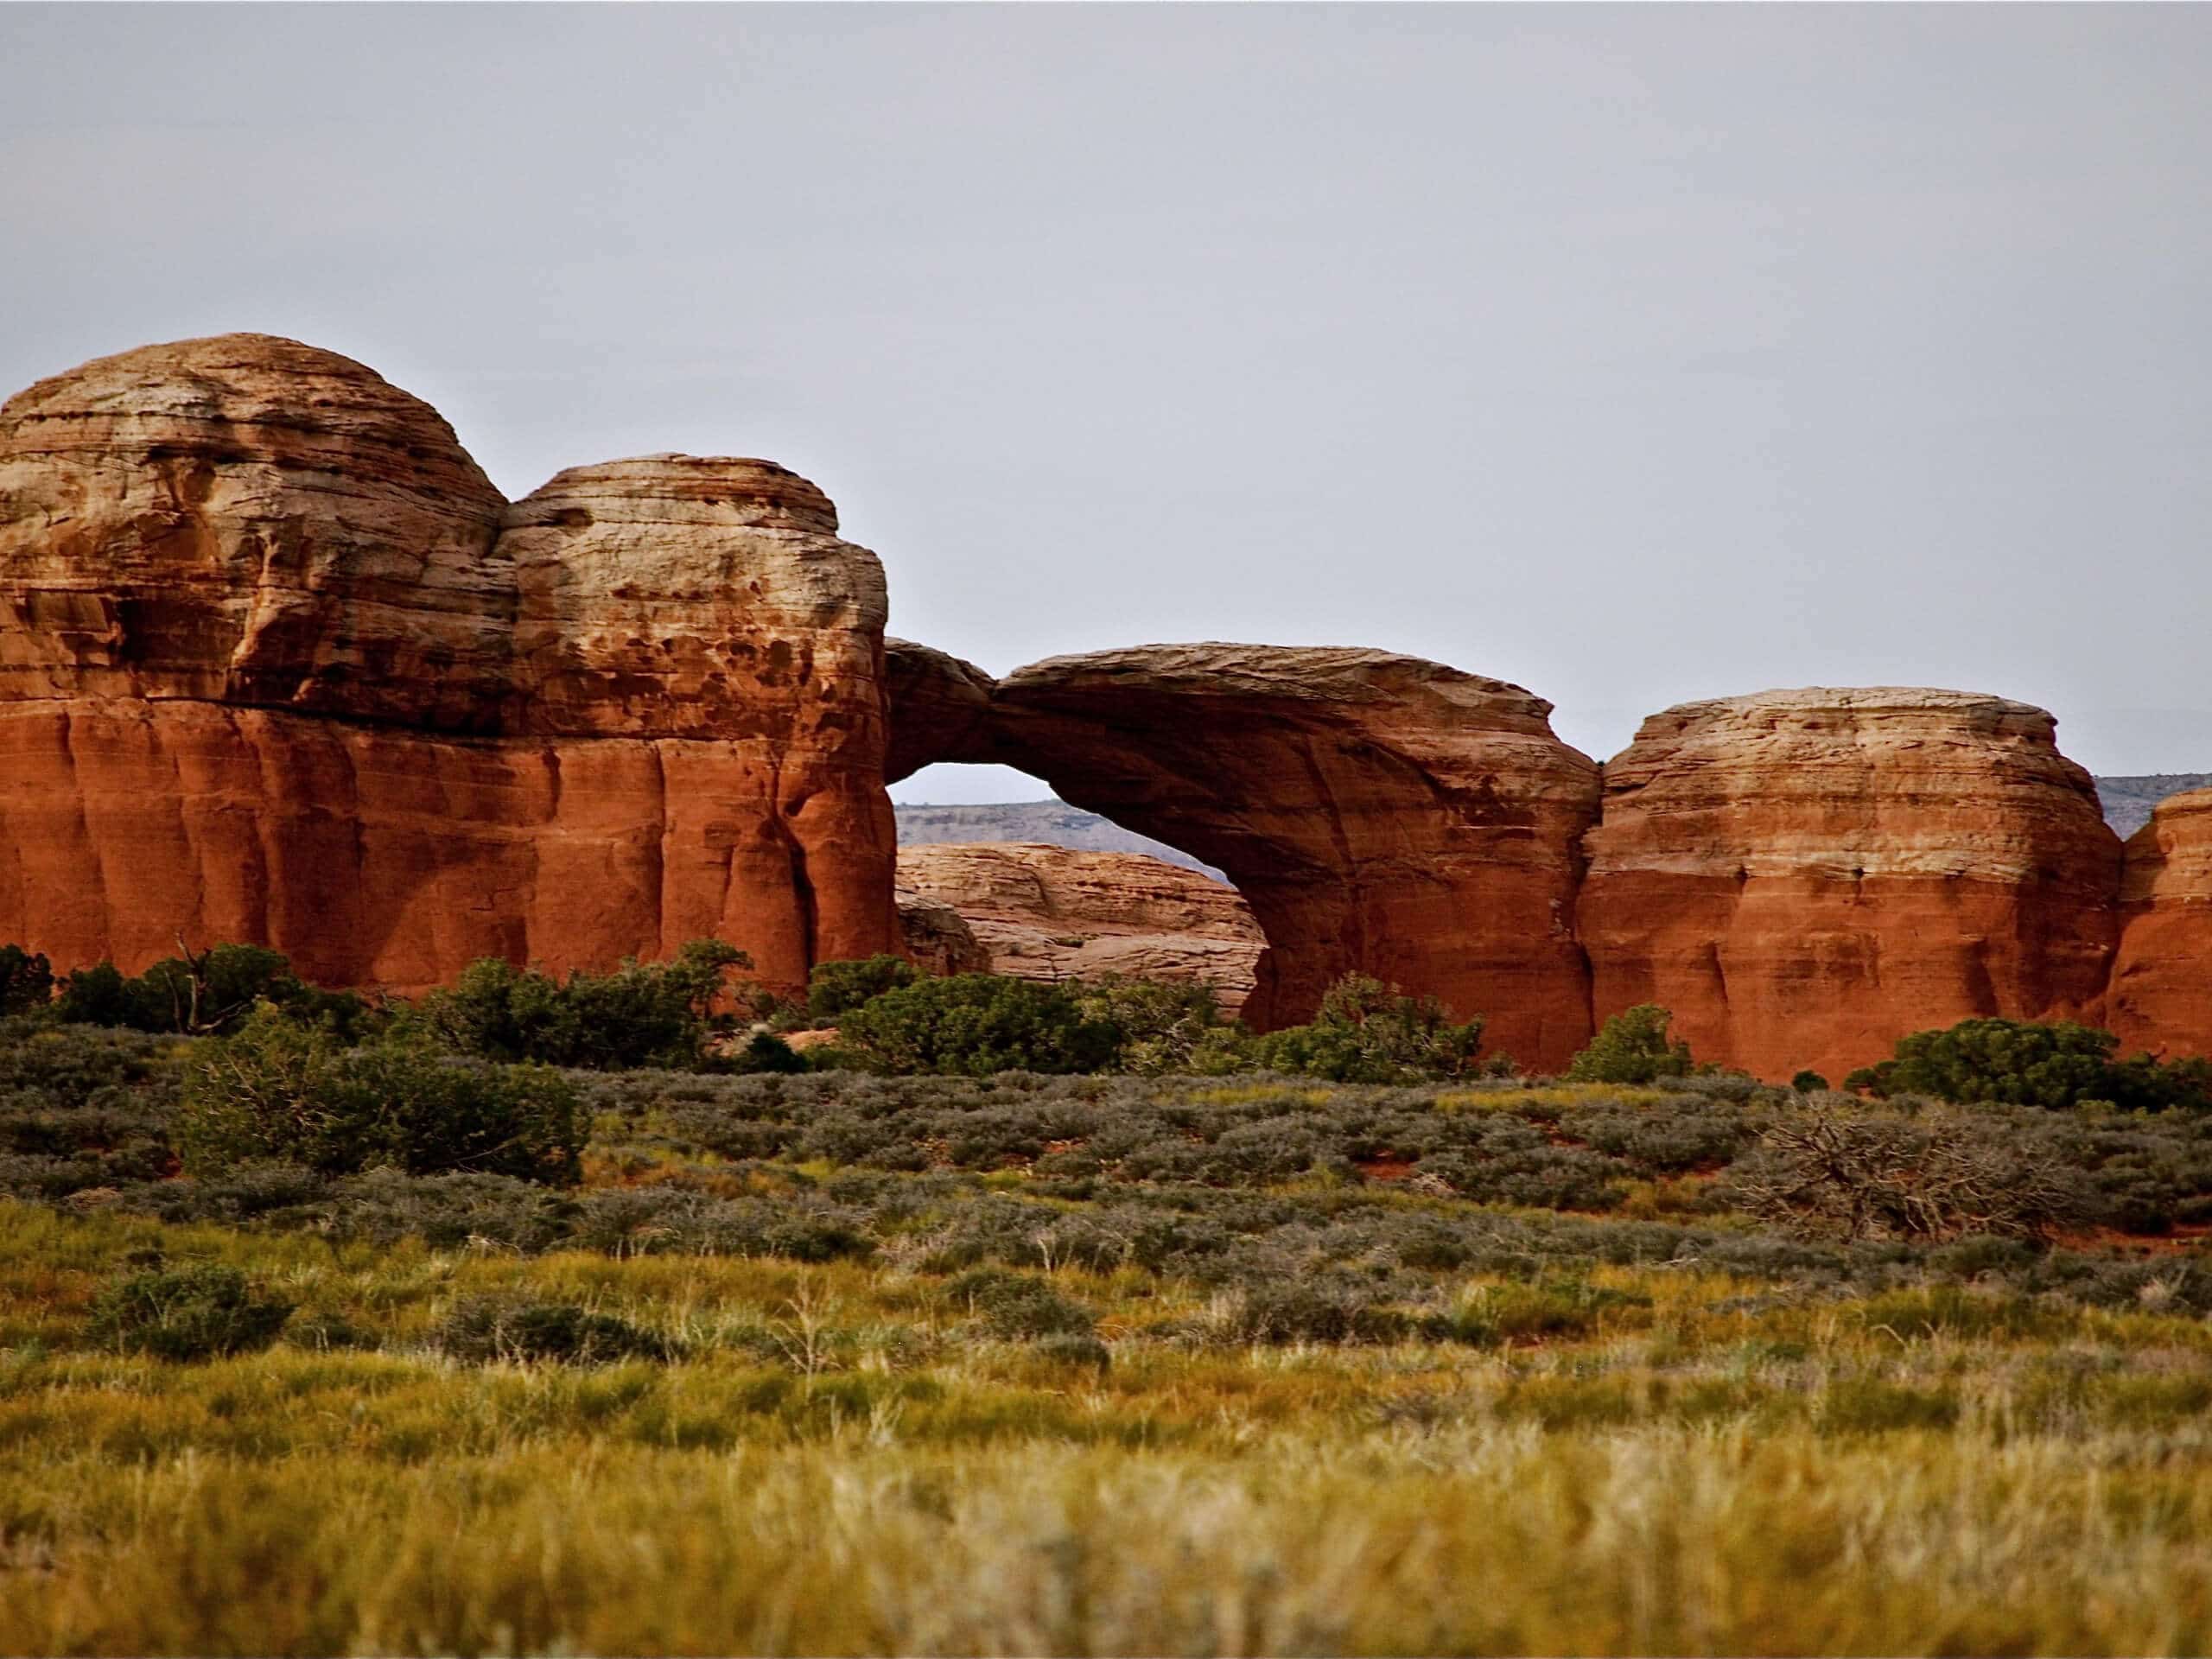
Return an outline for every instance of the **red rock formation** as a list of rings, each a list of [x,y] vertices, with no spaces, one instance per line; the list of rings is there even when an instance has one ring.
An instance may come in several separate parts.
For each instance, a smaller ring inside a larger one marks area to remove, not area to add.
[[[342,714],[453,730],[495,730],[507,687],[513,580],[493,543],[505,502],[434,410],[351,359],[270,336],[241,334],[139,348],[43,381],[0,404],[0,701],[80,696],[187,698]]]
[[[2212,789],[2171,796],[2155,805],[2150,820],[2125,842],[2120,941],[2107,1000],[2107,1022],[2128,1052],[2145,1049],[2164,1057],[2212,1054]]]
[[[2025,704],[1956,692],[1877,688],[1782,691],[1682,705],[1648,720],[1630,747],[1605,766],[1604,819],[1586,837],[1591,862],[1577,911],[1599,1018],[1640,1002],[1665,1005],[1697,1055],[1774,1077],[1808,1066],[1832,1077],[1888,1055],[1897,1035],[1981,1014],[2030,1018],[2095,1015],[2113,948],[2119,843],[2102,822],[2088,776],[2056,751],[2052,717]]]
[[[566,968],[659,954],[710,933],[751,951],[764,980],[795,988],[814,961],[897,949],[893,827],[881,785],[881,573],[873,556],[836,539],[834,510],[813,486],[768,462],[657,456],[569,472],[510,512],[430,410],[349,360],[266,336],[235,336],[130,353],[33,387],[0,413],[0,938],[19,938],[70,966],[108,956],[132,969],[188,940],[270,943],[323,982],[419,989],[485,954]]]
[[[1192,870],[1141,855],[1084,851],[1037,843],[969,843],[904,847],[898,860],[901,887],[938,900],[955,910],[988,952],[989,971],[1040,980],[1089,980],[1109,975],[1210,983],[1227,1013],[1236,1014],[1249,995],[1265,939],[1236,891]]]
[[[1016,671],[993,690],[986,729],[963,728],[957,755],[910,755],[1007,762],[1047,781],[1064,799],[1189,852],[1224,872],[1249,904],[1268,941],[1245,1017],[1262,1030],[1307,1018],[1332,979],[1357,968],[1489,1019],[1491,1045],[1532,1065],[1560,1065],[1590,1033],[1586,970],[1571,929],[1581,835],[1596,814],[1597,767],[1551,734],[1548,703],[1517,687],[1388,652],[1210,644],[1154,646],[1048,660]]]

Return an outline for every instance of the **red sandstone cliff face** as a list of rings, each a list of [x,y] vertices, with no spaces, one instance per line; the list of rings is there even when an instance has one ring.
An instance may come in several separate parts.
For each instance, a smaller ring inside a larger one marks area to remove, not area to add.
[[[322,982],[420,989],[483,955],[598,968],[713,934],[747,949],[767,982],[794,988],[814,961],[897,949],[893,829],[881,785],[881,572],[873,555],[838,540],[828,499],[771,462],[659,456],[574,470],[509,510],[431,410],[350,360],[264,336],[232,336],[129,353],[41,384],[0,411],[0,931],[72,966],[108,956],[133,969],[190,939],[267,942]]]
[[[936,899],[955,910],[988,954],[989,971],[1040,980],[1086,980],[1111,976],[1205,982],[1214,988],[1225,1013],[1236,1014],[1249,995],[1265,939],[1236,891],[1198,873],[1144,855],[1083,851],[1039,843],[929,844],[902,849],[898,862],[901,887]]]
[[[962,708],[973,698],[939,696],[926,727],[955,734],[937,753],[894,709],[897,747],[917,764],[936,758],[1003,760],[1047,781],[1064,799],[1185,850],[1224,871],[1249,905],[1268,942],[1244,1016],[1262,1030],[1308,1018],[1332,980],[1356,967],[1490,1020],[1491,1044],[1531,1065],[1560,1065],[1589,1036],[1587,973],[1571,928],[1581,835],[1596,816],[1597,767],[1551,734],[1548,703],[1517,687],[1417,659],[1373,651],[1206,644],[1154,646],[1051,659],[1016,671],[993,689],[980,731]],[[938,686],[969,677],[926,664]]]
[[[2094,1017],[2113,949],[2119,850],[2086,773],[2056,751],[2052,717],[2023,703],[1955,692],[1878,688],[1783,691],[1682,705],[1648,720],[1630,747],[1605,766],[1604,817],[1586,838],[1590,865],[1578,907],[1578,929],[1591,961],[1598,1017],[1648,1001],[1669,1007],[1696,1054],[1777,1078],[1809,1066],[1837,1080],[1852,1068],[1887,1056],[1897,1035],[1972,1016]]]
[[[2145,1050],[2168,1057],[2212,1053],[2212,789],[2171,796],[2155,807],[2150,820],[2125,842],[2120,941],[2106,1002],[2107,1025],[2121,1038],[2124,1052]]]

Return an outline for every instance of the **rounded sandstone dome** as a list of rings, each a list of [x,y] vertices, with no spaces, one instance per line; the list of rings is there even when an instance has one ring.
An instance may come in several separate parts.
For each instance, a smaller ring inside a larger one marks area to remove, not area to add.
[[[314,710],[461,729],[494,725],[504,685],[512,582],[493,551],[503,499],[435,410],[353,359],[276,336],[237,334],[139,347],[45,379],[0,404],[0,699],[98,696],[198,699]]]
[[[569,468],[508,509],[499,546],[517,582],[516,681],[526,702],[522,723],[534,732],[741,737],[773,734],[801,709],[820,709],[841,726],[880,727],[880,638],[887,607],[883,573],[874,554],[837,538],[835,506],[815,485],[770,461],[661,454]]]

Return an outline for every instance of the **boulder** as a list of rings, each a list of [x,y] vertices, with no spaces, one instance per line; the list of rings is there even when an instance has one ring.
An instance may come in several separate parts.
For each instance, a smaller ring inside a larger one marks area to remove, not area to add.
[[[1776,1078],[1808,1066],[1838,1080],[1851,1069],[1888,1056],[1897,1035],[1974,1016],[2096,1018],[2115,939],[2119,842],[2103,822],[2088,775],[2058,752],[2050,715],[2000,697],[1918,689],[1790,690],[1683,704],[1647,720],[1629,747],[1605,766],[1603,817],[1586,838],[1590,864],[1577,909],[1578,930],[1591,962],[1597,1016],[1648,1001],[1668,1007],[1696,1055]]]
[[[925,974],[942,977],[968,973],[995,971],[992,954],[957,910],[942,899],[908,886],[902,880],[895,895],[906,956]]]

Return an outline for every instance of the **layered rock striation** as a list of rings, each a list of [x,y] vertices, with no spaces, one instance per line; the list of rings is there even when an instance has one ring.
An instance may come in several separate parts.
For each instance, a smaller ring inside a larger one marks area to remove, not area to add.
[[[1097,979],[1110,975],[1207,984],[1229,1014],[1239,1012],[1251,992],[1265,938],[1236,891],[1195,871],[1138,854],[1079,850],[1038,842],[916,845],[902,849],[898,861],[900,887],[950,906],[988,953],[989,971],[1046,981]]]
[[[2125,842],[2119,944],[2106,1002],[2106,1022],[2128,1049],[2172,1056],[2212,1052],[2212,790],[2198,790],[2166,798],[2153,808],[2149,820]]]
[[[840,540],[827,498],[772,462],[660,455],[573,470],[511,509],[431,410],[348,359],[264,335],[148,346],[43,382],[0,406],[0,931],[72,965],[109,957],[132,969],[188,940],[270,943],[321,981],[411,990],[447,980],[477,956],[598,968],[713,934],[748,950],[768,982],[796,988],[815,961],[897,948],[893,828],[881,785],[883,581],[874,556]]]
[[[2095,1016],[2116,941],[2119,842],[2102,821],[2088,776],[2058,752],[2048,713],[2001,698],[1916,688],[1783,690],[1681,705],[1647,720],[1629,748],[1605,766],[1604,814],[1586,841],[1591,861],[1577,906],[1577,931],[1589,956],[1598,1017],[1643,1001],[1665,1005],[1697,1054],[1777,1077],[1808,1066],[1832,1077],[1887,1055],[1897,1035],[1980,1014],[2026,1018]]]

